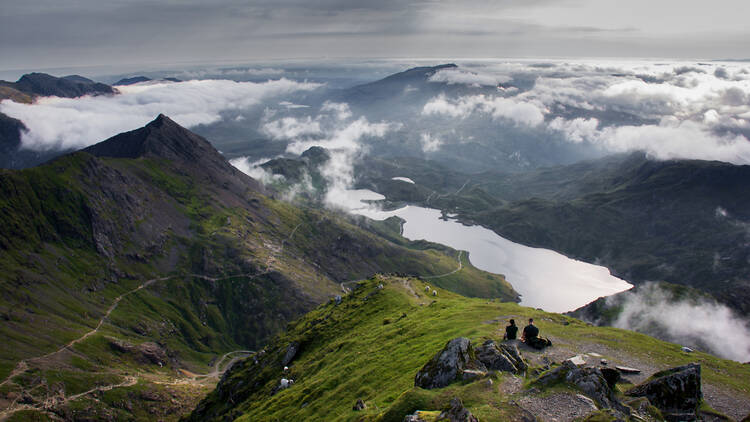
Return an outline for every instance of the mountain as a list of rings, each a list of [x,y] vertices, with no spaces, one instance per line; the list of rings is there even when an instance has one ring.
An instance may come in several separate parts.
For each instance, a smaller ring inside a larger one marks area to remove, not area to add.
[[[750,166],[697,160],[653,160],[639,153],[568,165],[541,169],[525,173],[488,172],[476,174],[466,174],[425,161],[372,160],[369,170],[363,170],[360,186],[373,188],[391,200],[412,202],[458,214],[460,221],[482,225],[513,241],[532,246],[552,249],[574,258],[607,266],[615,275],[637,284],[649,281],[665,281],[699,289],[710,294],[746,316],[750,309],[750,245],[748,241],[750,198],[746,187],[750,179]],[[389,179],[394,176],[404,176],[416,181],[415,185],[395,184]]]
[[[437,296],[424,295],[426,281],[414,278],[376,276],[360,284],[338,304],[332,300],[290,324],[287,331],[274,337],[261,351],[231,367],[214,391],[205,398],[186,421],[264,421],[287,420],[326,421],[435,421],[456,397],[480,421],[580,420],[585,421],[689,420],[688,411],[674,418],[661,400],[668,398],[698,409],[700,420],[738,420],[750,413],[750,366],[695,352],[683,352],[679,345],[659,341],[644,335],[619,329],[594,327],[572,318],[507,303],[465,298],[440,289]],[[552,346],[540,351],[514,341],[502,343],[502,329],[513,316],[518,322],[533,317],[542,335],[552,340]],[[651,401],[623,394],[639,383],[675,372],[668,369],[694,362],[701,364],[696,378],[671,378],[672,388],[661,384],[661,399],[649,395]],[[420,379],[442,376],[440,386],[417,384]],[[702,399],[687,387],[693,382],[703,392]],[[283,379],[295,381],[283,389]],[[427,362],[443,362],[432,366]]]
[[[0,230],[0,317],[4,322],[0,330],[5,346],[0,354],[0,417],[44,415],[53,418],[97,420],[101,419],[172,420],[191,409],[234,359],[258,348],[290,321],[347,289],[351,282],[384,271],[442,277],[435,283],[480,297],[518,300],[518,296],[502,277],[479,271],[465,263],[457,273],[456,251],[422,242],[410,242],[398,236],[398,228],[349,218],[322,210],[300,208],[269,198],[260,184],[229,164],[206,140],[161,115],[144,127],[122,134],[40,166],[22,170],[0,170],[0,210],[4,218]]]
[[[0,81],[0,101],[5,99],[20,103],[32,103],[38,96],[52,96],[72,98],[88,95],[113,95],[117,91],[105,84],[99,83],[78,75],[71,75],[59,78],[43,73],[31,73],[23,75],[17,82]],[[19,120],[0,113],[0,168],[26,168],[40,164],[60,155],[70,152],[65,150],[35,151],[21,149],[21,133],[27,130],[25,125]]]
[[[31,96],[53,96],[71,98],[79,97],[85,95],[101,95],[114,94],[117,92],[111,86],[93,81],[87,78],[77,75],[72,75],[61,77],[56,77],[48,74],[35,72],[23,75],[19,80],[15,82],[0,81],[0,86],[8,87]]]
[[[123,78],[113,84],[113,86],[130,85],[136,84],[138,83],[151,81],[153,79],[143,76],[135,76],[133,77]]]
[[[113,86],[131,85],[139,83],[152,81],[154,80],[150,78],[145,76],[135,76],[133,77],[123,78],[114,83]],[[167,78],[160,79],[157,81],[181,82],[180,79],[169,77],[165,77]]]

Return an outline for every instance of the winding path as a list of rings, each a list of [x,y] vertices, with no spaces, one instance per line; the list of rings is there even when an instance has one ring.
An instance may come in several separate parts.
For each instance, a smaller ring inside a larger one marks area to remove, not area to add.
[[[434,279],[446,277],[456,273],[463,269],[462,259],[461,258],[464,251],[460,250],[459,249],[457,257],[458,263],[458,267],[454,270],[450,272],[443,274],[431,276],[426,276],[420,278],[424,279]]]

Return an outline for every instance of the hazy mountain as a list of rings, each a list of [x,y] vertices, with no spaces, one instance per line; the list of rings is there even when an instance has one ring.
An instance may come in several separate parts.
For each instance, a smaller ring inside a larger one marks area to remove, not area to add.
[[[61,77],[57,77],[43,73],[30,73],[22,76],[18,81],[14,82],[0,81],[0,85],[8,87],[32,96],[53,96],[73,98],[85,95],[94,95],[112,94],[117,93],[111,86],[93,81],[87,78],[77,75],[72,75]]]

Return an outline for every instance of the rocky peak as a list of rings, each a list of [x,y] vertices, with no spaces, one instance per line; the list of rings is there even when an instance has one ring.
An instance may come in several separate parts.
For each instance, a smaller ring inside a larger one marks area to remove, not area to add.
[[[206,178],[211,179],[213,183],[230,189],[238,193],[243,192],[249,186],[256,190],[260,189],[259,184],[235,168],[204,138],[179,125],[164,114],[159,114],[155,119],[143,127],[132,131],[122,133],[81,150],[98,157],[121,158],[155,158],[167,160],[173,165],[180,167],[197,178]]]

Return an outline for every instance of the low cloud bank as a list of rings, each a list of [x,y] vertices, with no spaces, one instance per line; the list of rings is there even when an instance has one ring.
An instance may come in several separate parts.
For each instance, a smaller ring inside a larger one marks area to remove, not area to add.
[[[349,196],[346,192],[354,185],[354,164],[366,151],[363,141],[368,138],[381,138],[390,132],[401,128],[400,124],[385,121],[371,122],[364,116],[354,118],[347,103],[326,102],[320,106],[317,115],[300,117],[288,116],[276,118],[277,112],[268,110],[259,130],[275,140],[287,143],[286,152],[298,155],[315,145],[327,149],[330,157],[320,168],[320,173],[327,181],[327,191],[324,200],[328,206],[337,207],[347,202]],[[272,182],[276,176],[271,176],[258,165],[264,160],[250,163],[245,159],[231,161],[237,168],[253,177],[265,182]],[[309,181],[303,181],[305,186],[291,186],[286,195],[292,198],[296,192],[311,191]]]
[[[662,288],[657,283],[650,283],[639,287],[636,293],[628,292],[618,295],[624,298],[621,312],[612,325],[616,327],[637,331],[672,342],[703,350],[721,357],[741,362],[750,362],[750,331],[746,322],[741,319],[730,309],[723,305],[702,299],[676,299],[672,293]],[[609,301],[615,300],[610,297]]]
[[[509,81],[511,79],[508,75],[496,74],[496,75],[479,72],[474,72],[465,70],[458,68],[441,69],[432,75],[428,79],[429,82],[438,82],[452,84],[464,84],[472,86],[495,86],[501,83]]]
[[[540,130],[550,139],[560,139],[579,144],[587,144],[606,152],[624,152],[641,150],[658,159],[694,159],[717,160],[738,164],[750,164],[750,70],[741,63],[660,64],[649,62],[622,62],[600,63],[581,61],[540,63],[518,62],[469,64],[470,68],[488,82],[494,74],[500,81],[507,74],[513,78],[503,85],[504,89],[493,94],[450,97],[439,95],[427,102],[422,109],[422,114],[464,119],[471,115],[483,113],[495,120],[503,119]],[[471,72],[456,73],[437,72],[434,76],[442,80],[469,83]]]
[[[118,87],[122,94],[111,96],[87,96],[73,99],[52,97],[40,98],[35,104],[21,104],[6,100],[0,103],[0,112],[22,120],[30,130],[22,138],[22,148],[38,151],[81,148],[96,143],[119,133],[140,127],[152,120],[160,113],[164,113],[181,125],[189,128],[197,125],[214,123],[222,119],[221,113],[230,110],[242,110],[274,97],[287,95],[297,91],[307,91],[319,88],[319,84],[281,79],[262,83],[238,82],[226,80],[199,80],[177,83],[160,83]]]

